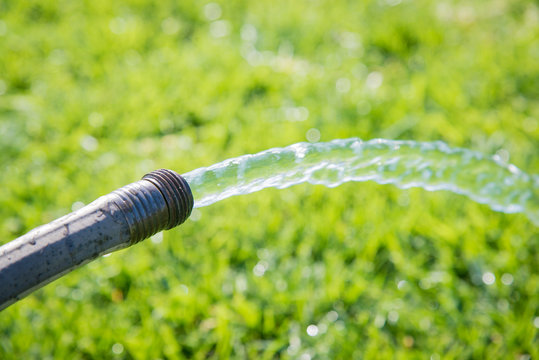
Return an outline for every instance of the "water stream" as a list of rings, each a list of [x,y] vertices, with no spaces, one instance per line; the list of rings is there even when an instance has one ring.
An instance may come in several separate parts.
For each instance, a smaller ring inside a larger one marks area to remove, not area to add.
[[[316,143],[298,143],[282,148],[272,148],[259,153],[232,158],[208,167],[200,168],[183,175],[192,189],[196,207],[203,207],[232,196],[252,193],[268,187],[283,188],[305,182],[333,187],[349,181],[374,181],[381,184],[393,184],[400,188],[420,187],[430,191],[444,190],[464,195],[479,203],[489,205],[493,210],[509,213],[524,213],[535,225],[539,226],[539,175],[528,175],[513,165],[504,163],[499,157],[489,157],[477,152],[461,148],[453,148],[442,142],[399,141],[380,139],[365,141],[355,138]]]

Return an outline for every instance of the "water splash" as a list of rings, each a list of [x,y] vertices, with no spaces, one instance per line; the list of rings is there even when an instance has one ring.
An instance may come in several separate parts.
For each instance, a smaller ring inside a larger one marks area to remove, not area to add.
[[[420,187],[430,191],[445,190],[464,195],[477,202],[490,206],[493,210],[509,213],[522,212],[539,227],[539,176],[526,174],[513,165],[504,163],[497,157],[488,157],[480,153],[460,148],[452,148],[442,142],[397,141],[381,139],[363,141],[357,138],[349,138],[317,143],[297,143],[284,148],[274,148],[255,154],[229,159],[206,168],[200,168],[183,175],[190,185],[195,199],[195,207],[203,207],[232,196],[251,193],[269,187],[284,188],[304,182],[334,187],[349,181],[374,181],[381,184],[392,184],[401,188]]]

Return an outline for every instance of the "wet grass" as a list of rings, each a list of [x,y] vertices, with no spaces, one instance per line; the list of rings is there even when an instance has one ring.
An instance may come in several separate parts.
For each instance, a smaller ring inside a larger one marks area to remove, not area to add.
[[[185,172],[229,157],[301,141],[347,137],[438,140],[505,158],[529,173],[539,173],[538,5],[527,1],[434,2],[421,0],[342,2],[305,1],[204,3],[195,1],[147,3],[0,1],[0,185],[0,232],[3,243],[70,211],[76,201],[86,203],[159,167]],[[335,189],[303,185],[280,191],[272,189],[247,196],[232,198],[195,212],[186,225],[75,271],[0,313],[0,358],[389,358],[538,358],[539,231],[523,216],[497,213],[457,195],[368,184],[347,184]]]

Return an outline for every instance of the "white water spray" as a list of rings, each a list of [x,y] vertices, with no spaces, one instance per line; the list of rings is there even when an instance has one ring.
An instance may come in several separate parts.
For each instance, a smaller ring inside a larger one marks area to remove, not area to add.
[[[203,207],[232,196],[251,193],[269,187],[284,188],[305,182],[333,187],[349,181],[374,181],[381,184],[392,184],[401,188],[420,187],[430,191],[445,190],[464,195],[477,202],[490,206],[493,210],[509,213],[522,212],[539,227],[539,176],[526,174],[514,165],[504,163],[497,157],[488,157],[480,153],[460,148],[452,148],[442,142],[397,141],[381,139],[363,141],[357,138],[350,138],[318,143],[297,143],[284,148],[274,148],[255,154],[229,159],[206,168],[200,168],[183,175],[190,185],[195,201],[195,207]]]

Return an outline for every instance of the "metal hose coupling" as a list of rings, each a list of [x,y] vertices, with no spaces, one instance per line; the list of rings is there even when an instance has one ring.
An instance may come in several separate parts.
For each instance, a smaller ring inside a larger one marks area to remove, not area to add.
[[[117,198],[113,200],[119,208],[123,211],[130,230],[131,245],[147,238],[163,230],[167,230],[182,224],[189,216],[193,207],[193,197],[188,184],[183,177],[171,170],[165,169],[159,169],[151,172],[143,176],[142,180],[123,187],[112,192]]]
[[[0,247],[0,310],[19,300],[35,290],[102,255],[130,246],[161,231],[170,229],[183,223],[189,216],[193,207],[193,197],[188,182],[173,170],[161,169],[147,174],[139,181],[125,186],[99,198],[88,205],[72,213],[34,229],[22,236]]]

